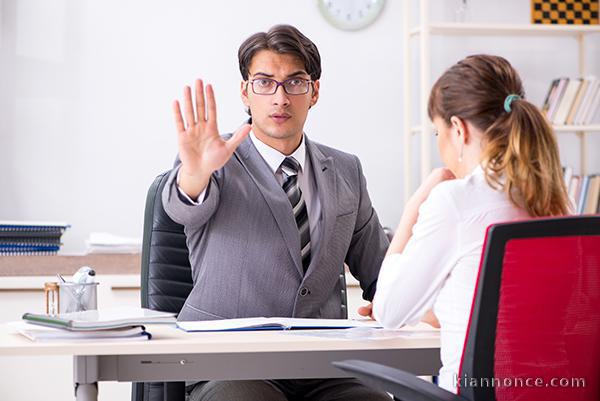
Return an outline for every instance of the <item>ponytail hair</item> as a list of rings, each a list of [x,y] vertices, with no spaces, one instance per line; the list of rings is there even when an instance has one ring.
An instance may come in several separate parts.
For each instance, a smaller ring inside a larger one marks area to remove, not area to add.
[[[536,106],[525,100],[520,99],[512,102],[511,111],[504,114],[485,131],[486,143],[483,159],[487,167],[486,178],[493,187],[504,188],[513,203],[523,206],[531,216],[556,216],[568,214],[568,199],[564,182],[555,136],[549,124]],[[502,184],[503,176],[505,180]]]
[[[483,167],[488,184],[494,188],[504,190],[512,203],[525,209],[531,217],[565,215],[569,213],[569,203],[563,176],[555,133],[537,107],[524,99],[524,91],[519,76],[507,60],[501,57],[486,55],[474,55],[463,59],[445,72],[433,86],[429,100],[428,110],[430,118],[440,117],[450,126],[450,117],[455,116],[467,121],[483,132]]]

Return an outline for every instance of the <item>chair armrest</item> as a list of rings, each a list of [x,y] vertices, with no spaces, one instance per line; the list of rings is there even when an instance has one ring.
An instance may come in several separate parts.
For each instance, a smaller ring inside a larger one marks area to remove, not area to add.
[[[398,400],[423,401],[464,401],[466,399],[443,389],[432,383],[427,382],[408,372],[383,365],[371,362],[356,360],[347,360],[345,361],[333,362],[333,365],[345,371],[350,373],[372,387],[385,391],[394,395]]]

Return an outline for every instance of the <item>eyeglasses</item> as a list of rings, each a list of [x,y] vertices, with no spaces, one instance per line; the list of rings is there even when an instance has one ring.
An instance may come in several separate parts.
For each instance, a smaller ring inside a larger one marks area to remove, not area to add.
[[[271,95],[275,94],[279,86],[282,86],[286,94],[291,95],[302,95],[308,93],[310,87],[313,81],[299,78],[293,78],[280,82],[276,80],[268,78],[257,78],[248,82],[251,84],[253,92],[258,95]]]

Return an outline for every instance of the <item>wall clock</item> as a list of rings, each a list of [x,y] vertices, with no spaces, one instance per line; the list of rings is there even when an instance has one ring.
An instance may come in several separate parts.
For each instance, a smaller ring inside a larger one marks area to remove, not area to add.
[[[321,13],[330,24],[339,29],[346,30],[358,30],[364,28],[374,22],[381,13],[384,7],[385,0],[318,0],[318,6]]]

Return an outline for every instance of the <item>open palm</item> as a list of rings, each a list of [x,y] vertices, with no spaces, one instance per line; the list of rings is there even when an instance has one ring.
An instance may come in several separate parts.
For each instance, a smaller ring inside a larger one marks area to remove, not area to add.
[[[187,85],[184,91],[184,116],[182,114],[179,102],[174,101],[173,108],[178,137],[179,156],[182,163],[181,172],[183,176],[198,177],[206,177],[222,167],[231,157],[236,148],[247,135],[251,129],[250,125],[246,124],[239,128],[229,140],[225,140],[219,135],[217,124],[216,104],[212,85],[206,85],[206,100],[202,80],[195,80],[195,105],[192,100],[191,88]]]

